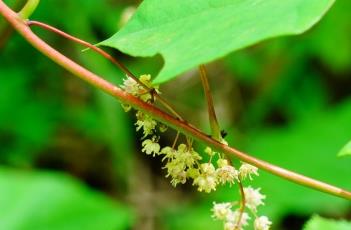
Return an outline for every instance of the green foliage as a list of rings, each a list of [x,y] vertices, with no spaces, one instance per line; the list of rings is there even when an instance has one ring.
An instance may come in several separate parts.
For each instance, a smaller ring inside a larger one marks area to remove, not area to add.
[[[351,130],[351,126],[348,121],[351,116],[351,100],[331,110],[327,113],[306,117],[284,129],[264,129],[250,137],[251,141],[247,149],[251,154],[274,164],[276,164],[314,178],[337,185],[349,190],[351,189],[348,176],[335,176],[338,175],[351,175],[350,159],[341,160],[335,157],[335,153],[344,139],[349,137]],[[255,181],[263,190],[267,197],[266,203],[270,204],[263,207],[272,218],[277,218],[289,211],[300,213],[318,212],[328,207],[328,211],[334,213],[341,212],[346,209],[349,203],[345,200],[329,196],[325,194],[311,190],[281,179],[278,179],[267,173],[261,171],[261,175]],[[286,199],[293,195],[299,199]],[[334,136],[339,138],[330,138]]]
[[[338,156],[342,156],[351,155],[351,141],[350,141],[339,151]]]
[[[351,222],[349,222],[341,220],[334,220],[323,218],[319,216],[315,215],[308,221],[304,228],[304,230],[347,230],[351,229]]]
[[[131,223],[131,213],[128,208],[111,200],[99,193],[91,190],[69,177],[59,173],[18,171],[2,168],[0,170],[0,202],[2,207],[0,211],[0,229],[9,230],[19,229],[24,230],[40,229],[65,230],[83,229],[90,230],[102,229],[111,230],[119,230],[128,229]]]
[[[334,2],[333,0],[315,0],[311,1],[293,0],[285,1],[283,5],[278,0],[260,1],[230,1],[226,0],[218,1],[209,0],[183,1],[176,0],[170,1],[145,0],[128,24],[113,36],[100,44],[113,47],[133,56],[152,56],[158,53],[162,54],[165,60],[165,65],[154,82],[161,83],[173,78],[178,74],[203,63],[207,63],[234,51],[256,43],[264,39],[282,35],[302,33],[318,21]]]

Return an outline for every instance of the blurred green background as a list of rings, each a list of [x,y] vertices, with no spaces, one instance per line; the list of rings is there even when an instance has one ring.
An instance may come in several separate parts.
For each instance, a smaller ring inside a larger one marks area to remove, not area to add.
[[[160,159],[150,159],[141,153],[140,141],[141,134],[135,132],[133,124],[135,120],[133,113],[124,113],[117,101],[74,77],[35,50],[16,33],[11,33],[4,20],[0,19],[0,230],[63,229],[136,229],[140,230],[221,229],[221,224],[212,219],[210,210],[213,202],[231,201],[237,198],[237,189],[225,187],[210,195],[197,193],[190,185],[180,186],[174,189],[165,176]],[[272,163],[339,186],[351,190],[351,157],[337,158],[336,154],[351,137],[351,0],[339,0],[316,27],[300,36],[271,39],[254,46],[232,54],[207,66],[209,78],[220,123],[228,133],[227,140],[231,145]],[[315,213],[330,218],[351,218],[351,202],[302,187],[261,171],[261,175],[253,182],[253,186],[260,187],[267,196],[266,205],[260,209],[260,213],[267,215],[274,221],[273,229],[302,229],[303,224]],[[109,37],[119,29],[125,14],[139,1],[105,0],[49,0],[41,2],[32,19],[45,22],[90,42],[96,43]],[[207,110],[198,73],[195,69],[160,87],[162,93],[188,121],[208,132]],[[36,27],[35,32],[47,42],[68,56],[112,82],[119,84],[125,76],[108,62],[90,51],[82,52],[83,47]],[[121,60],[136,74],[151,73],[154,77],[162,65],[162,59],[158,56],[146,59],[131,58],[111,48],[109,52]],[[162,139],[162,143],[171,143],[175,133],[169,130]],[[23,4],[23,0],[6,0],[8,4],[17,9]]]

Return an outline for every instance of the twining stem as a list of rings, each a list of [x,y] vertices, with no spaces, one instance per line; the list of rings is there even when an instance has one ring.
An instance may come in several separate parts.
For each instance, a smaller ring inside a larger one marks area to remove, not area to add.
[[[243,185],[240,178],[239,177],[238,183],[241,199],[240,203],[239,214],[237,222],[235,228],[235,230],[237,230],[241,229],[241,222],[245,208],[246,204],[246,200],[244,190]]]
[[[177,133],[172,145],[172,149],[175,149],[175,147],[179,138],[180,134],[180,133],[178,130]]]
[[[0,0],[0,14],[34,47],[49,58],[79,78],[113,96],[123,103],[129,104],[135,108],[153,117],[159,121],[178,131],[199,141],[220,152],[233,155],[239,159],[280,177],[284,178],[293,182],[324,192],[350,200],[351,200],[351,192],[342,189],[314,179],[305,176],[282,168],[251,156],[240,151],[223,144],[216,140],[210,137],[193,126],[164,112],[153,105],[145,102],[123,91],[123,90],[74,62],[50,46],[34,34],[23,19],[19,17],[16,13],[6,6],[2,0]]]
[[[25,5],[20,11],[18,14],[22,19],[26,19],[30,17],[37,7],[40,1],[41,0],[28,0]]]
[[[200,65],[199,68],[200,76],[204,91],[205,97],[206,97],[208,112],[211,130],[212,137],[217,140],[220,141],[221,141],[221,133],[218,121],[216,115],[215,111],[212,97],[209,84],[207,77],[206,70],[204,65]]]
[[[157,98],[158,101],[175,116],[179,119],[183,120],[179,113],[177,113],[173,107],[162,97],[157,93],[157,91],[147,86],[142,82],[122,63],[106,52],[100,48],[90,43],[78,38],[49,25],[41,22],[30,20],[31,21],[27,21],[27,25],[30,26],[38,26],[42,28],[55,33],[65,38],[82,45],[91,49],[102,56],[110,61],[124,72],[127,76],[131,78],[144,88],[147,92],[151,94],[151,96]]]

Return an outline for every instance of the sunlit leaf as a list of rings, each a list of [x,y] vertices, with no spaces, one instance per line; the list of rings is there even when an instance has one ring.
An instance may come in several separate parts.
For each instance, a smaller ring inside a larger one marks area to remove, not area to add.
[[[335,0],[287,0],[283,2],[276,0],[249,0],[245,1],[237,0],[198,0],[194,1],[178,0],[161,1],[157,0],[144,0],[134,16],[127,25],[109,39],[105,40],[100,44],[113,47],[133,56],[151,56],[161,53],[165,60],[165,65],[155,80],[158,83],[167,81],[179,74],[200,64],[210,62],[231,52],[275,36],[302,33],[316,23],[329,8]]]

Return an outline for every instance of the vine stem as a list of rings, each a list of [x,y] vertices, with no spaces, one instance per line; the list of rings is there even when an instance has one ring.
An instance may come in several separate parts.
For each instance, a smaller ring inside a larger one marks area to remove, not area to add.
[[[243,185],[241,181],[241,179],[240,178],[238,183],[241,199],[239,211],[239,215],[238,220],[235,227],[236,230],[239,229],[237,230],[241,229],[241,228],[240,224],[243,217],[244,212],[246,204],[246,199],[244,190]]]
[[[212,97],[208,80],[205,67],[204,65],[200,65],[199,67],[200,77],[203,87],[205,96],[207,103],[208,113],[211,130],[212,136],[215,140],[221,141],[221,133],[218,121],[216,115],[215,111]]]
[[[142,82],[122,63],[106,52],[100,48],[90,43],[78,38],[71,35],[60,30],[45,23],[37,21],[31,20],[29,20],[26,22],[28,26],[37,26],[49,31],[53,32],[67,39],[82,45],[91,49],[95,52],[99,54],[110,61],[112,63],[123,71],[127,76],[131,78],[144,88],[144,89],[154,97],[157,98],[160,103],[174,115],[178,118],[182,120],[183,120],[180,114],[176,112],[174,108],[162,97],[157,93],[157,91],[147,86]]]
[[[24,6],[19,12],[18,14],[22,19],[26,19],[30,17],[37,7],[40,1],[41,0],[28,0]]]
[[[33,33],[30,28],[22,18],[8,7],[2,0],[0,0],[0,14],[34,47],[49,58],[79,78],[113,96],[123,103],[129,104],[135,108],[153,117],[178,131],[195,139],[196,140],[204,143],[220,152],[233,155],[243,161],[281,177],[296,183],[324,192],[350,200],[351,200],[351,192],[342,189],[314,179],[305,176],[285,169],[256,158],[223,144],[217,141],[186,122],[174,117],[152,105],[144,102],[137,98],[125,92],[121,89],[81,66],[57,51],[42,40]]]

